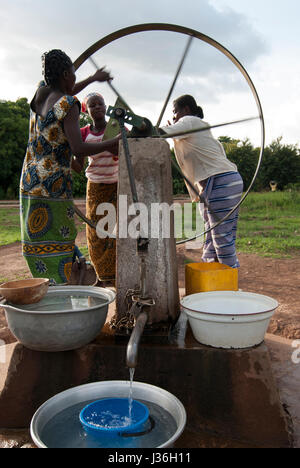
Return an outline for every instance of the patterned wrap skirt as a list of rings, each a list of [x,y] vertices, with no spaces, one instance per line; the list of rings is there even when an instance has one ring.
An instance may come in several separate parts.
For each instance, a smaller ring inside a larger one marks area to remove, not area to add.
[[[77,235],[77,231],[74,220],[74,207],[72,199],[63,199],[41,198],[33,197],[21,194],[20,200],[21,222],[22,251],[33,277],[46,278],[50,279],[51,284],[62,284],[68,282],[71,272],[75,251],[75,240]]]
[[[94,266],[97,276],[100,281],[114,281],[116,276],[116,240],[108,237],[106,238],[100,238],[97,234],[96,230],[87,225],[87,240],[89,253],[92,265]],[[117,183],[110,184],[94,183],[88,180],[87,189],[87,198],[86,202],[87,208],[86,215],[88,219],[92,220],[94,224],[98,223],[104,215],[99,216],[96,213],[98,206],[103,203],[109,203],[113,205],[116,213],[117,207]]]
[[[237,205],[241,198],[243,193],[243,182],[242,178],[238,172],[229,172],[210,177],[207,181],[206,186],[202,194],[208,206],[200,204],[200,211],[205,223],[205,230],[209,229],[218,222],[214,214],[215,213],[218,219],[222,219]],[[205,262],[217,262],[225,264],[233,268],[238,268],[240,265],[237,257],[235,244],[237,231],[237,225],[239,213],[238,208],[230,217],[206,234],[203,250],[202,260]]]

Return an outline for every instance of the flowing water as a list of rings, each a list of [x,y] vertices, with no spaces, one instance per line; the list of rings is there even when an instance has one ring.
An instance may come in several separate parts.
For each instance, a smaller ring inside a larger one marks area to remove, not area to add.
[[[153,448],[161,445],[171,438],[178,428],[175,420],[171,414],[158,405],[147,401],[139,400],[148,407],[150,414],[154,421],[155,425],[152,431],[142,436],[134,437],[125,437],[114,435],[96,437],[85,432],[79,420],[79,414],[84,407],[93,401],[85,401],[65,409],[56,415],[46,424],[41,433],[40,437],[44,444],[49,448]]]
[[[130,377],[130,381],[129,398],[129,419],[131,422],[132,418],[132,414],[133,398],[133,382],[135,370],[135,368],[131,368],[129,369]]]

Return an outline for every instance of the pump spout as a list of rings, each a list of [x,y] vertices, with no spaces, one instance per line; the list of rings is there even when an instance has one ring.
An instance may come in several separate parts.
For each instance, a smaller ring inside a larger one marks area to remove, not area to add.
[[[138,353],[139,345],[144,329],[148,319],[148,315],[146,311],[141,310],[137,317],[136,322],[129,341],[127,347],[126,363],[127,367],[132,368],[136,368],[137,364]]]

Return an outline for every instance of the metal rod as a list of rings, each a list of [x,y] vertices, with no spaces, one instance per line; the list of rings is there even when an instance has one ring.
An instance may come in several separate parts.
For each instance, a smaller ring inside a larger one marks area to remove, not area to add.
[[[162,138],[166,139],[171,138],[175,138],[175,137],[187,135],[199,132],[206,131],[211,129],[220,127],[230,125],[246,122],[256,120],[261,118],[258,116],[256,117],[251,117],[239,120],[228,122],[212,125],[207,126],[195,129],[184,131],[177,133],[167,133],[159,135],[155,135],[151,137],[154,138]]]
[[[136,186],[135,182],[134,173],[133,167],[130,154],[128,143],[126,131],[124,124],[124,122],[122,119],[118,119],[118,120],[120,127],[121,132],[124,151],[129,178],[131,190],[133,201],[134,204],[138,203],[138,198]]]
[[[145,327],[148,320],[148,315],[146,311],[142,311],[142,308],[136,304],[132,307],[141,309],[141,311],[138,315],[136,321],[135,326],[131,334],[131,336],[127,346],[126,361],[127,367],[132,368],[136,368],[137,364],[138,356],[139,344]]]
[[[73,207],[74,209],[74,211],[77,215],[80,218],[88,225],[100,233],[100,232],[106,237],[116,239],[116,235],[112,233],[109,233],[101,229],[83,214],[80,209],[75,206],[75,203]]]
[[[140,284],[141,294],[141,298],[144,299],[147,297],[146,292],[146,265],[145,258],[144,256],[140,256],[141,261],[140,270]]]
[[[158,120],[156,125],[158,128],[160,124],[171,96],[182,68],[189,50],[193,39],[193,36],[189,36],[186,47],[183,56],[179,65],[172,84],[165,102],[161,112]]]
[[[121,96],[114,86],[112,85],[111,81],[109,81],[107,82],[109,86],[112,90],[122,102],[127,109],[131,112],[133,113],[132,109],[129,106],[122,96]]]
[[[73,207],[74,208],[74,212],[87,224],[91,227],[91,228],[96,229],[96,225],[83,214],[80,209],[75,206],[75,203]]]
[[[116,95],[123,103],[126,108],[131,112],[133,111],[131,109],[126,102],[120,94],[112,84],[111,81],[107,81],[107,83],[112,90]],[[89,57],[90,62],[91,62],[96,69],[97,70],[99,70],[100,69],[95,61],[92,57]]]

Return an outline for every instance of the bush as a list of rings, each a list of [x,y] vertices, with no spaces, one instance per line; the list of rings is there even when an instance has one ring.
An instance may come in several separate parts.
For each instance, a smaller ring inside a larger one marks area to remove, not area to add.
[[[290,183],[285,186],[284,189],[290,192],[300,192],[300,182],[298,183]]]
[[[279,138],[272,142],[270,146],[265,149],[263,160],[262,162],[260,178],[264,187],[268,187],[271,180],[278,182],[277,183],[277,189],[282,190],[290,184],[300,184],[300,156],[298,148],[294,145],[286,145],[282,144],[282,138]]]
[[[188,191],[185,182],[183,178],[179,172],[174,166],[172,163],[172,169],[173,189],[173,194],[176,195],[188,194]],[[178,166],[174,152],[173,148],[171,151],[173,160]]]
[[[6,101],[0,101],[0,138],[1,142],[0,149],[0,155],[1,193],[4,197],[17,198],[19,190],[19,182],[28,139],[29,113],[29,105],[26,98],[20,98],[16,102]]]
[[[228,159],[234,163],[235,163],[243,179],[244,183],[244,190],[247,190],[254,176],[257,165],[260,152],[258,148],[254,148],[251,143],[247,138],[246,140],[242,141],[237,140],[233,140],[229,143],[223,143]],[[257,177],[251,190],[260,190],[264,188],[259,179]]]
[[[85,175],[85,171],[83,171],[79,174],[73,171],[72,173],[73,183],[73,194],[74,198],[85,198],[86,194],[87,179]]]
[[[0,198],[12,197],[17,199],[19,190],[19,182],[28,139],[29,113],[30,108],[26,98],[22,98],[14,102],[0,100],[0,137],[1,141],[0,150]],[[269,145],[265,150],[261,166],[253,187],[255,191],[270,190],[269,184],[272,180],[276,181],[279,190],[290,190],[298,192],[300,185],[300,154],[297,146],[282,144],[282,138],[278,138]],[[219,138],[224,147],[229,159],[235,163],[244,180],[245,189],[247,189],[253,177],[256,168],[260,150],[254,147],[248,139],[241,141],[224,136]],[[86,191],[86,178],[83,171],[80,175],[73,173],[74,189],[74,197],[85,197]],[[184,180],[178,171],[172,166],[173,190],[175,195],[188,193]],[[91,122],[87,114],[81,114],[80,121],[81,128]]]
[[[256,191],[267,190],[271,190],[269,185],[271,181],[276,181],[278,190],[283,190],[289,184],[296,184],[300,183],[300,156],[298,148],[294,145],[286,145],[282,144],[282,138],[278,138],[265,148],[260,168],[252,190]],[[259,148],[254,148],[248,139],[242,142],[235,140],[230,140],[228,143],[227,137],[221,137],[220,140],[223,144],[228,157],[232,161],[236,164],[243,178],[246,189],[249,185],[254,174],[257,164],[260,151]]]

